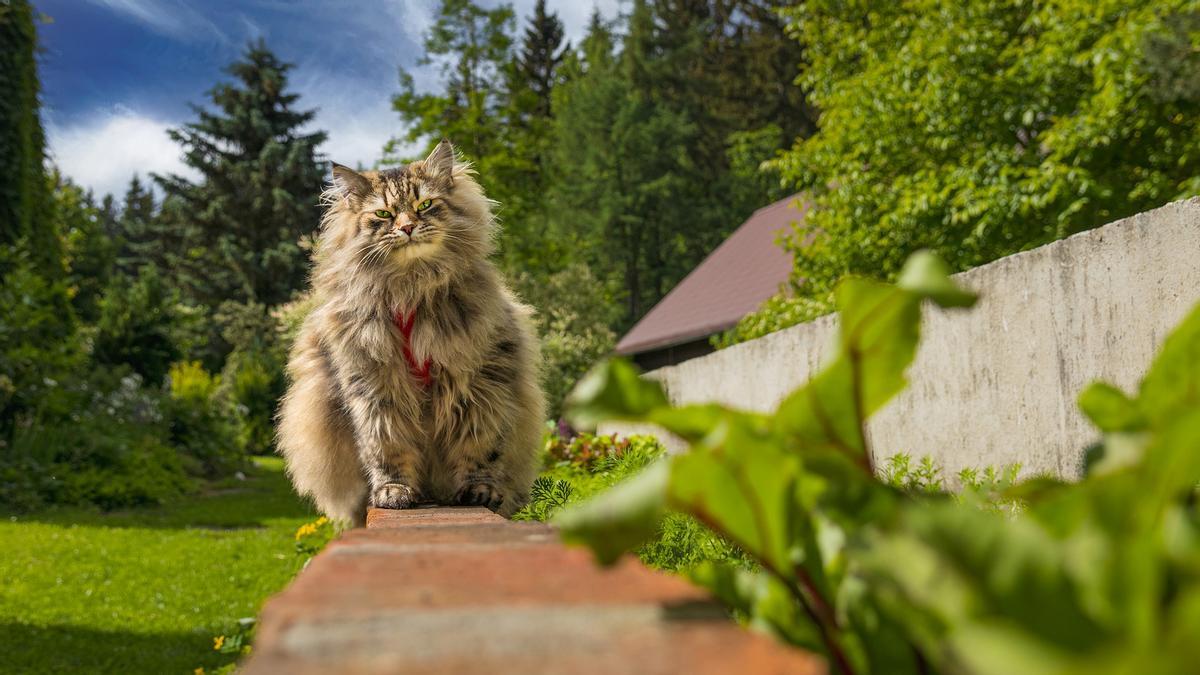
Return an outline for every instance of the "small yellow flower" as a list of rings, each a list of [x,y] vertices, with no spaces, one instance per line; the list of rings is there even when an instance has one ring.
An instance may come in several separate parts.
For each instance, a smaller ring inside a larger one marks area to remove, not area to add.
[[[226,637],[222,635],[214,638],[214,645],[213,649],[217,651],[221,649],[223,645]]]
[[[195,669],[194,668],[193,675],[205,675],[205,671],[203,667],[199,667]]]
[[[312,523],[301,525],[297,530],[295,535],[296,541],[306,536],[316,533],[317,529],[316,525]]]
[[[320,526],[326,524],[328,521],[327,517],[323,516],[321,516],[315,521],[315,525]]]

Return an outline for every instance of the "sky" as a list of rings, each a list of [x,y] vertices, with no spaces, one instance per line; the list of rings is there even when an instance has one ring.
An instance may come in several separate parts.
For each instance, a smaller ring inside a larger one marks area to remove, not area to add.
[[[248,41],[261,37],[281,58],[296,65],[290,74],[291,90],[301,95],[297,108],[318,110],[314,125],[330,135],[320,150],[328,158],[347,165],[374,165],[385,142],[403,131],[389,101],[398,89],[398,66],[413,72],[418,88],[436,87],[438,74],[431,67],[417,68],[423,34],[431,24],[437,0],[32,0],[47,21],[39,26],[43,113],[51,159],[69,178],[98,194],[122,195],[133,174],[172,173],[193,177],[181,160],[179,148],[165,132],[195,119],[191,105],[208,103],[205,94],[217,81],[229,80],[222,67],[237,59]],[[609,19],[618,13],[621,0],[547,0],[547,7],[563,20],[567,39],[577,44],[595,7]],[[512,0],[521,33],[535,0]],[[500,0],[480,0],[481,5],[496,6]]]

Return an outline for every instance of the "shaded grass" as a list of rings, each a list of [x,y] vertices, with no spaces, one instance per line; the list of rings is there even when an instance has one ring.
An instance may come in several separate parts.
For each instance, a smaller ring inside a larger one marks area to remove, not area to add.
[[[61,509],[0,519],[0,641],[0,673],[100,672],[105,673],[191,673],[197,666],[213,669],[234,659],[213,651],[213,636],[232,630],[238,618],[255,616],[264,599],[287,584],[303,563],[294,546],[295,529],[316,516],[292,493],[277,458],[259,458],[245,481],[229,480],[212,486],[205,493],[184,498],[160,508],[103,513],[82,509]]]

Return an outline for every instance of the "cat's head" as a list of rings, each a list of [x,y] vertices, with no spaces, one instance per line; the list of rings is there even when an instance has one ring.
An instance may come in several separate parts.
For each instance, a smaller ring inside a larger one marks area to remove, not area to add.
[[[431,265],[443,266],[489,255],[494,247],[492,204],[484,195],[469,166],[457,160],[454,148],[448,140],[443,140],[426,159],[395,169],[361,172],[337,164],[333,164],[333,184],[325,194],[329,208],[323,223],[322,246],[335,249],[327,252],[343,258],[343,262],[363,270],[380,269],[394,271]]]

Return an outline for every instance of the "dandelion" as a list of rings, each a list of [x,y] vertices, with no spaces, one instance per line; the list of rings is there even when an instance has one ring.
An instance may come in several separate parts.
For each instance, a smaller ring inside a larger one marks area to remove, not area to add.
[[[203,667],[199,667],[195,669],[194,668],[193,675],[205,675],[205,670]]]
[[[295,537],[296,541],[302,538],[316,533],[318,527],[313,523],[308,523],[299,527],[296,532]]]
[[[221,635],[214,638],[214,645],[213,649],[216,651],[222,650],[221,649],[224,644],[225,640],[225,636]]]
[[[323,516],[321,516],[315,521],[315,525],[320,526],[321,526],[327,523],[328,521],[327,517]]]

